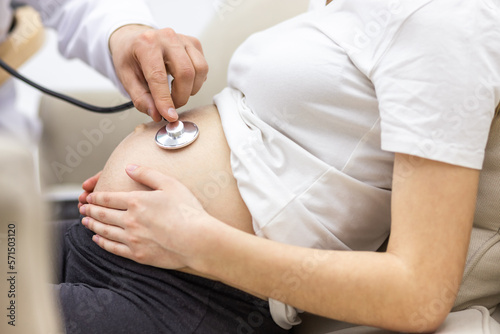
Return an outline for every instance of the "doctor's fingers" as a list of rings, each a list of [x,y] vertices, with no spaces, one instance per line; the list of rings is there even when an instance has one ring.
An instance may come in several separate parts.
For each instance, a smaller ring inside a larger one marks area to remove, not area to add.
[[[178,118],[174,109],[180,105],[176,105],[169,87],[168,68],[164,55],[164,51],[158,48],[147,50],[138,50],[137,55],[137,60],[141,69],[143,77],[145,81],[147,91],[149,91],[153,100],[155,109],[164,117],[169,121],[174,121]],[[188,85],[192,85],[190,78],[188,83]],[[185,53],[184,58],[188,57]],[[181,61],[176,59],[175,61]]]
[[[189,57],[191,63],[195,72],[192,86],[189,95],[195,95],[200,90],[204,82],[206,81],[209,69],[208,64],[204,56],[202,46],[199,40],[193,37],[179,34],[179,37],[183,42],[185,46],[185,50]],[[178,89],[183,89],[177,87],[177,84],[182,84],[184,80],[174,80],[172,85],[172,96],[177,106],[177,93]],[[179,101],[182,105],[186,104],[189,97],[188,95],[189,86],[186,86],[186,90],[182,92],[185,94],[186,101]],[[169,69],[174,78],[178,79],[179,75],[175,71],[178,69]],[[182,71],[181,67],[180,71]]]
[[[123,69],[122,77],[124,85],[131,96],[137,109],[148,114],[156,121],[161,120],[159,113],[169,121],[175,121],[178,117],[175,109],[186,104],[190,96],[198,92],[207,77],[208,65],[204,57],[200,42],[196,38],[178,34],[169,28],[158,30],[147,30],[141,36],[140,42],[134,50],[134,57],[135,65],[129,64],[127,70]],[[172,84],[172,92],[170,91],[168,73],[174,77]]]
[[[193,46],[193,40],[177,34],[169,28],[158,30],[151,30],[147,31],[142,34],[142,47],[138,47],[135,51],[135,56],[147,85],[147,87],[154,101],[155,109],[164,117],[169,121],[174,121],[178,118],[174,108],[180,107],[187,103],[196,83],[197,85],[205,78],[197,79],[198,76],[206,77],[207,66],[203,56],[199,51],[197,53],[193,51],[202,46]],[[169,86],[168,74],[170,74],[175,78],[173,84],[171,93]],[[189,55],[193,53],[193,59]]]
[[[147,83],[140,68],[135,59],[129,59],[124,63],[122,64],[119,72],[116,70],[120,80],[128,94],[129,94],[136,109],[145,114],[149,115],[154,121],[158,122],[162,120],[162,118],[156,107]],[[171,105],[173,106],[173,101],[171,101]]]
[[[184,105],[188,102],[189,97],[198,91],[203,83],[206,79],[208,71],[208,65],[203,54],[200,42],[195,38],[177,34],[172,29],[163,29],[163,56],[168,73],[171,74],[174,79],[172,83],[172,97],[176,107],[180,107]]]
[[[164,117],[169,121],[173,121],[177,120],[178,116],[175,110],[175,105],[170,93],[167,70],[164,58],[164,41],[160,30],[146,29],[133,41],[130,53],[122,52],[118,52],[116,37],[113,41],[114,50],[113,57],[116,58],[115,64],[120,80],[132,99],[135,107],[140,111],[147,114],[156,122],[160,121]]]

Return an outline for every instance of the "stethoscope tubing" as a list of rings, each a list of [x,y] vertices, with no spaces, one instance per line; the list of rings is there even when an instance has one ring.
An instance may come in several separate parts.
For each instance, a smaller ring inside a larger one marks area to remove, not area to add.
[[[195,141],[198,137],[199,131],[195,123],[178,121],[173,123],[169,123],[170,127],[168,126],[162,127],[155,136],[155,140],[158,146],[164,149],[178,149],[189,145]],[[0,67],[16,78],[46,94],[64,101],[71,104],[90,111],[98,113],[111,113],[123,111],[134,107],[133,103],[129,102],[124,104],[112,107],[100,107],[89,104],[63,94],[53,91],[34,82],[20,74],[1,59],[0,60]],[[176,133],[176,127],[180,126],[181,130]]]
[[[2,68],[14,77],[20,80],[42,92],[53,97],[57,98],[66,102],[84,109],[90,111],[98,113],[112,113],[119,112],[130,109],[135,106],[132,101],[119,105],[111,107],[101,107],[92,105],[71,97],[61,93],[56,92],[40,85],[36,83],[22,75],[13,68],[6,63],[0,58],[0,67]]]

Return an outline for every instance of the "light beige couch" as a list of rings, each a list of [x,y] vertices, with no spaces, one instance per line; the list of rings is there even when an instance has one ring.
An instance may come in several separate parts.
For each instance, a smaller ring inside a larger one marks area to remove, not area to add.
[[[463,286],[457,299],[456,312],[451,314],[437,333],[441,334],[448,333],[500,333],[499,316],[500,310],[491,316],[500,300],[500,258],[497,250],[499,246],[500,208],[498,198],[500,198],[500,123],[497,116],[493,135],[490,139],[485,170],[482,174],[475,228],[473,234]],[[190,100],[189,104],[184,109],[201,104],[211,103],[213,95],[225,86],[227,62],[237,45],[252,32],[259,30],[304,11],[307,6],[307,0],[249,0],[240,2],[229,1],[235,5],[226,8],[217,15],[201,37],[205,53],[211,69],[208,80],[199,94]],[[101,168],[114,145],[135,125],[136,119],[129,118],[118,128],[122,120],[118,118],[111,123],[116,125],[115,132],[99,145],[94,145],[91,153],[76,166],[61,179],[50,165],[51,162],[64,161],[68,155],[68,145],[74,148],[83,140],[91,141],[82,134],[82,129],[99,129],[100,117],[86,113],[68,113],[67,106],[44,97],[40,110],[42,118],[53,121],[56,114],[59,124],[53,123],[46,127],[42,144],[42,157],[45,161],[43,177],[46,185],[72,188],[78,195],[80,183],[94,172]],[[360,327],[314,316],[304,313],[302,325],[294,329],[294,333],[301,334],[390,333],[374,328]],[[74,92],[78,95],[85,97],[97,96],[102,102],[111,96],[115,99],[117,92]],[[57,191],[54,193],[65,194]]]
[[[43,132],[39,147],[39,164],[41,184],[45,196],[54,200],[66,200],[75,199],[82,191],[81,185],[84,180],[101,170],[114,148],[139,124],[149,121],[149,117],[133,109],[118,113],[106,114],[93,113],[68,104],[52,97],[44,95],[41,99],[39,107],[39,116],[43,124]],[[127,100],[116,91],[70,91],[68,95],[99,106],[114,106],[122,103]]]

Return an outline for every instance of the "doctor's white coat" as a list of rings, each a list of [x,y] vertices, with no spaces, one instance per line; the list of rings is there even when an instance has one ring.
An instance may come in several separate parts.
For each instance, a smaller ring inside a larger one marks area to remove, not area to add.
[[[114,70],[108,46],[109,37],[119,27],[129,24],[141,24],[156,27],[156,24],[144,0],[7,0],[0,0],[0,42],[4,40],[12,21],[12,12],[11,5],[30,5],[40,13],[44,25],[55,29],[58,33],[58,44],[61,54],[68,58],[79,58],[113,81],[114,85],[121,86]],[[32,138],[33,123],[15,110],[15,93],[12,78],[0,88],[0,133],[8,132],[22,138]]]

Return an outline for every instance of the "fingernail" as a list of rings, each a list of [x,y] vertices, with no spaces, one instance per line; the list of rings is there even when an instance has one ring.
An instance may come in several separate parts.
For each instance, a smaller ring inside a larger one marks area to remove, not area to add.
[[[130,172],[134,172],[139,166],[132,164],[131,165],[127,165],[126,170]]]
[[[92,238],[92,240],[96,243],[100,242],[99,241],[99,236],[98,235],[94,235]]]
[[[86,217],[82,219],[82,224],[86,227],[87,227],[89,222],[89,218],[87,217]]]
[[[86,213],[86,207],[84,204],[80,209],[80,214],[85,215]]]
[[[147,112],[148,116],[152,117],[151,116],[151,110],[149,109],[147,109]]]
[[[177,113],[175,109],[174,108],[170,108],[167,113],[169,117],[170,116],[172,118],[177,118]]]

